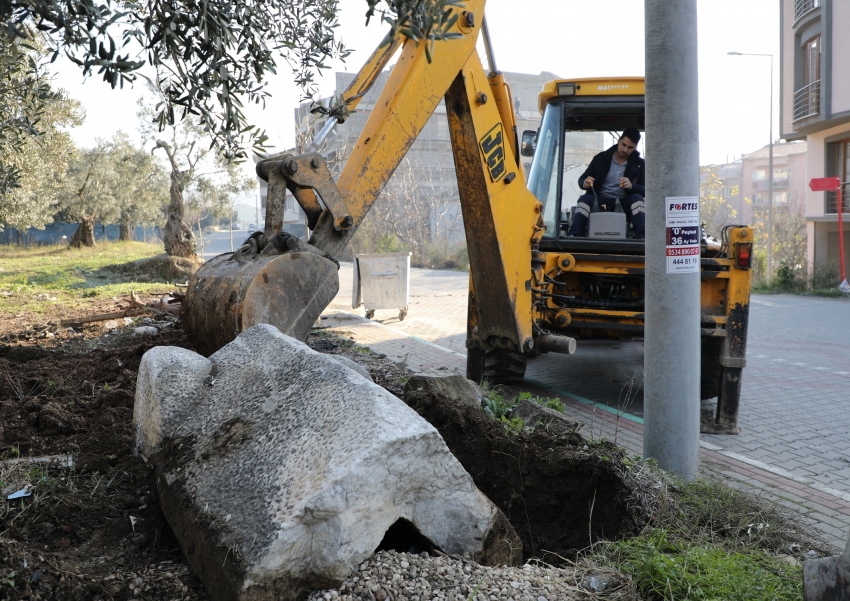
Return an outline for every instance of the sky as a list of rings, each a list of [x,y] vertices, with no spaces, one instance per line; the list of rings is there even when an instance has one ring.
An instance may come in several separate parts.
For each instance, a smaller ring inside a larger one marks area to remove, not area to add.
[[[779,3],[775,0],[698,0],[700,155],[702,164],[723,163],[760,148],[769,142],[770,59],[766,57],[728,56],[727,52],[774,54],[774,137],[778,137],[779,43]],[[486,13],[498,67],[502,71],[533,73],[549,71],[564,77],[644,76],[643,4],[642,0],[488,0]],[[64,59],[57,64],[57,84],[82,103],[87,113],[85,124],[71,132],[78,144],[91,146],[97,138],[108,138],[120,128],[132,135],[136,125],[137,99],[144,94],[144,85],[114,90],[95,76],[84,82],[80,70]],[[357,71],[383,37],[385,29],[376,18],[365,27],[366,2],[362,0],[341,0],[339,35],[353,52],[344,63],[335,61],[320,79],[320,94],[327,97],[334,92],[334,71]],[[294,110],[301,96],[285,65],[281,64],[269,88],[274,97],[263,107],[248,107],[247,116],[266,130],[277,151],[294,145]]]

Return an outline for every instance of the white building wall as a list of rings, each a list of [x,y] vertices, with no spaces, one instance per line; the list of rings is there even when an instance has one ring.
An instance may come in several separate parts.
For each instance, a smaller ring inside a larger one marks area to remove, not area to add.
[[[832,114],[850,111],[850,30],[850,0],[838,0],[832,2],[832,11],[833,15],[832,24]]]
[[[794,0],[782,0],[782,20],[780,24],[782,56],[780,80],[781,84],[780,97],[782,104],[780,130],[781,135],[790,135],[794,132],[792,123],[795,86],[794,77],[794,58],[795,35],[792,25],[794,17]]]

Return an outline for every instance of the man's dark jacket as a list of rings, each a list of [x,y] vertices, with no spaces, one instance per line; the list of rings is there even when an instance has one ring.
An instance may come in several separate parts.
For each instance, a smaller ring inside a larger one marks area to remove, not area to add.
[[[600,194],[604,181],[608,174],[617,145],[615,145],[595,156],[588,167],[578,180],[579,186],[583,190],[583,183],[588,176],[592,176],[594,180],[593,188]],[[639,153],[636,149],[628,158],[624,174],[632,183],[632,189],[626,192],[630,194],[635,193],[645,197],[645,160],[641,158]]]

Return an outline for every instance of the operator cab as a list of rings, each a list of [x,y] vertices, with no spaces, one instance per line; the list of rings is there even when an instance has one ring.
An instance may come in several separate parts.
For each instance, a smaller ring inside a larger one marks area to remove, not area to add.
[[[626,217],[618,203],[615,213],[592,213],[589,238],[566,237],[578,198],[586,192],[579,188],[578,180],[595,155],[616,144],[623,130],[632,127],[645,132],[645,87],[643,78],[594,78],[548,81],[538,98],[542,119],[539,131],[523,131],[521,155],[534,157],[528,177],[528,188],[544,206],[543,215],[546,231],[540,246],[540,251],[575,252],[616,252],[622,254],[644,254],[644,241],[632,238],[630,228],[626,229]],[[642,134],[638,149],[643,156],[644,138]]]

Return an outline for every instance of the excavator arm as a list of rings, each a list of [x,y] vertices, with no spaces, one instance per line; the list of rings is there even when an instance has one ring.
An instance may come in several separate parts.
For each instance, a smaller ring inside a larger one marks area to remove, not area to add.
[[[540,203],[527,189],[518,158],[515,122],[510,90],[495,68],[487,75],[475,49],[483,21],[485,0],[470,0],[455,26],[459,38],[435,42],[430,63],[421,44],[399,36],[375,51],[342,96],[347,108],[352,111],[398,49],[398,59],[336,183],[320,153],[270,156],[259,163],[256,170],[269,184],[265,232],[235,253],[221,255],[203,266],[189,286],[184,317],[189,335],[199,350],[213,352],[256,323],[268,323],[301,340],[339,289],[335,263],[397,167],[441,101],[445,101],[470,261],[470,300],[468,345],[477,362],[489,348],[519,355],[531,352],[541,334],[534,326],[532,253],[543,234]],[[308,248],[281,235],[286,190],[290,190],[305,211],[312,234]]]

